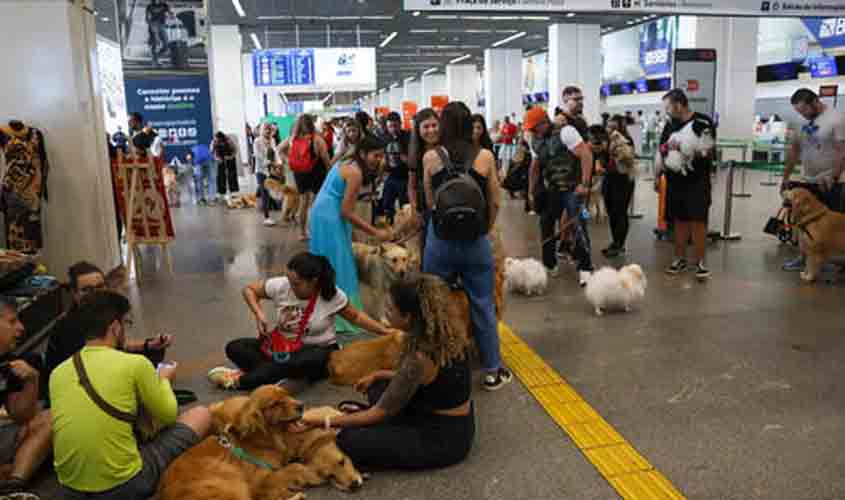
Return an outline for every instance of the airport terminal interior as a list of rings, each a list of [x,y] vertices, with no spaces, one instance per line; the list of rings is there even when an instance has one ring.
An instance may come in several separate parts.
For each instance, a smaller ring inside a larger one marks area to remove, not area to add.
[[[838,377],[845,369],[845,116],[845,2],[566,0],[0,0],[0,31],[13,41],[4,53],[8,69],[0,86],[0,500],[77,499],[432,499],[833,500],[845,498],[845,394]]]

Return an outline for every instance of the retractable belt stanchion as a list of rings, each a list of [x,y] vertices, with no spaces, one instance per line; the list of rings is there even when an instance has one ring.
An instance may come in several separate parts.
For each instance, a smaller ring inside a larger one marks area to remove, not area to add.
[[[636,210],[636,194],[637,190],[636,185],[636,178],[634,181],[634,187],[632,191],[631,200],[629,206],[629,212],[628,217],[631,219],[640,219],[644,217],[644,213],[638,213]]]
[[[736,161],[730,161],[728,164],[728,173],[726,181],[725,198],[725,208],[723,226],[723,230],[721,236],[721,240],[736,241],[741,239],[741,235],[738,233],[732,233],[731,230],[732,205],[733,195],[733,184],[736,165]]]

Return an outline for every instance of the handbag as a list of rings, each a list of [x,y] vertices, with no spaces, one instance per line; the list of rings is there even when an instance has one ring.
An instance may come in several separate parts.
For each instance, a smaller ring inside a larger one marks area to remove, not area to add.
[[[279,364],[287,363],[290,360],[291,354],[299,351],[303,348],[304,344],[302,340],[311,317],[315,308],[317,299],[317,294],[310,299],[298,326],[298,331],[294,338],[289,338],[277,327],[267,336],[261,338],[262,341],[261,350],[267,359]]]

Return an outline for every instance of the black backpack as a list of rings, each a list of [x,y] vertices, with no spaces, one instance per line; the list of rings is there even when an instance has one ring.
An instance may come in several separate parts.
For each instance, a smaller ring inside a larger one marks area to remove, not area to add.
[[[489,216],[486,197],[484,192],[476,181],[469,173],[477,153],[471,154],[463,164],[452,162],[442,148],[436,149],[446,172],[446,178],[433,192],[434,203],[433,218],[435,234],[442,240],[472,241],[488,233]]]

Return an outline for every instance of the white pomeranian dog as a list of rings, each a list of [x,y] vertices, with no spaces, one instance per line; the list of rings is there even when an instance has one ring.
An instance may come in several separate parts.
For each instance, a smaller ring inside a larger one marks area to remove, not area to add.
[[[545,294],[548,282],[548,276],[547,271],[543,264],[535,259],[527,258],[525,259],[505,258],[505,287],[508,292],[523,294],[528,296]]]
[[[680,130],[672,134],[667,142],[669,149],[664,161],[667,170],[684,175],[692,171],[692,160],[696,155],[707,156],[711,154],[715,145],[713,133],[708,123],[700,120],[692,120]]]
[[[597,316],[601,316],[606,310],[623,310],[628,313],[634,304],[638,303],[644,298],[647,285],[647,279],[641,267],[635,263],[617,270],[610,267],[604,267],[594,273],[588,282],[585,291],[587,299],[594,307]]]

